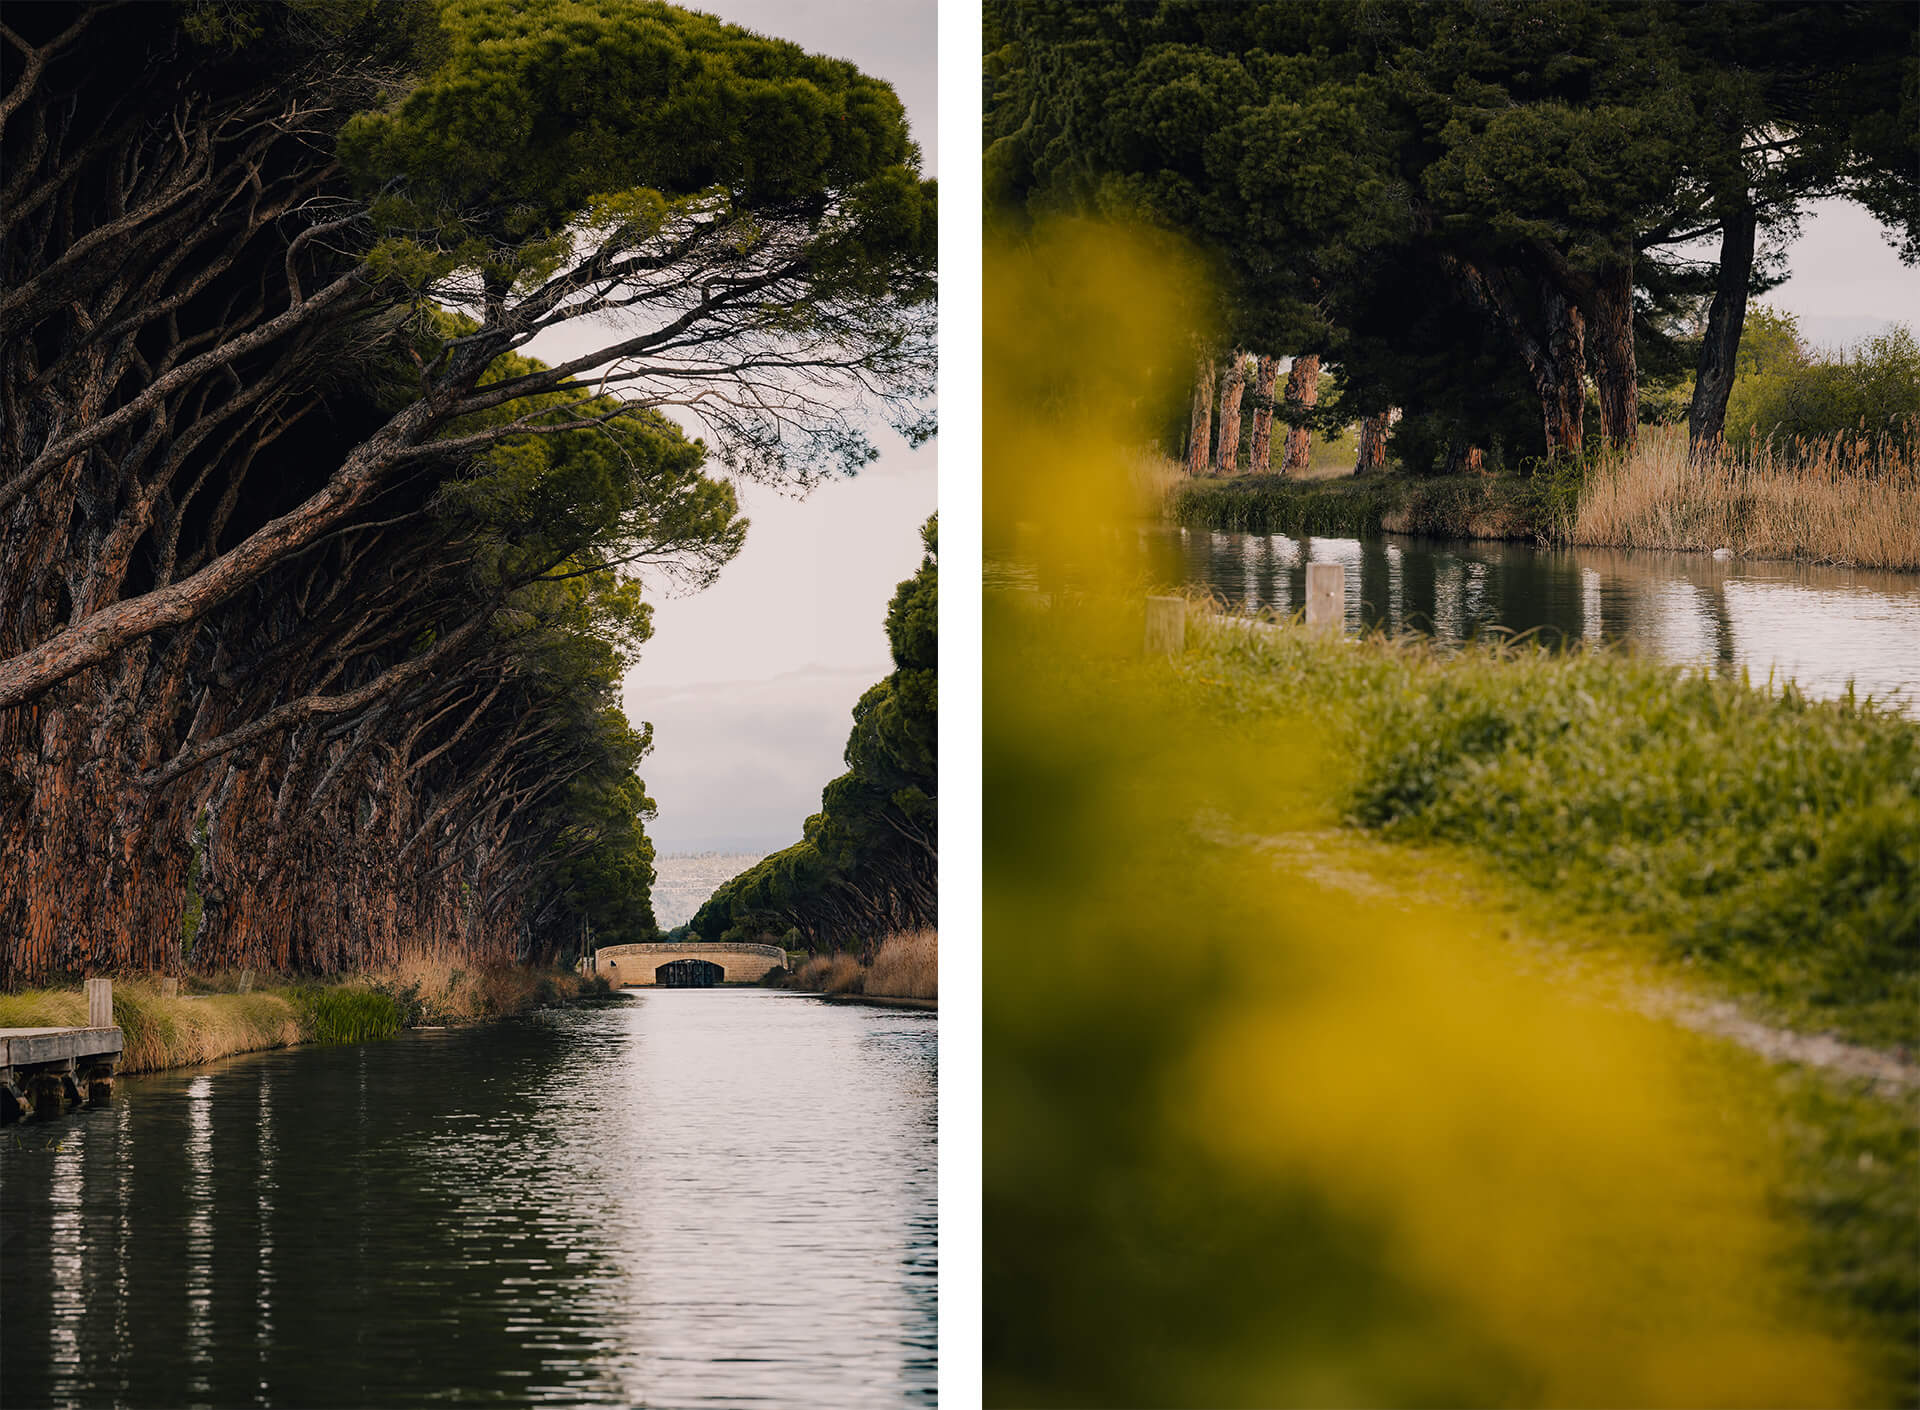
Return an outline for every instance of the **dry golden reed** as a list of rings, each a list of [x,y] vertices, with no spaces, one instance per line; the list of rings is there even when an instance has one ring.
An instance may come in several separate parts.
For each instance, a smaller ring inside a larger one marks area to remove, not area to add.
[[[1696,461],[1689,457],[1684,428],[1646,432],[1631,457],[1598,473],[1582,493],[1567,539],[1577,545],[1704,551],[1724,549],[1741,558],[1798,559],[1864,568],[1920,570],[1920,465],[1912,439],[1890,438],[1876,444],[1846,435],[1786,443],[1762,442],[1744,450],[1722,445],[1715,455]]]
[[[933,999],[938,995],[937,933],[932,927],[890,936],[884,941],[876,955],[865,981],[865,993],[874,996]]]
[[[265,992],[162,997],[156,984],[146,980],[114,980],[115,1019],[125,1041],[118,1071],[130,1074],[198,1064],[237,1054],[288,1046],[302,1040],[300,1012],[285,996]],[[0,996],[0,1026],[80,1026],[86,1023],[86,1002],[81,992],[65,990],[36,990]]]

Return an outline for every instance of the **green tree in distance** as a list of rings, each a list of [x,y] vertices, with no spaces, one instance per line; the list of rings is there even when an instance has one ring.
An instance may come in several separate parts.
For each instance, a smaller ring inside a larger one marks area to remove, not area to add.
[[[695,915],[688,929],[706,940],[797,936],[809,950],[871,948],[887,933],[933,924],[937,913],[937,519],[930,518],[921,532],[925,555],[916,574],[898,585],[885,621],[895,669],[857,702],[845,754],[848,770],[823,788],[821,811],[807,819],[802,840],[722,884]]]

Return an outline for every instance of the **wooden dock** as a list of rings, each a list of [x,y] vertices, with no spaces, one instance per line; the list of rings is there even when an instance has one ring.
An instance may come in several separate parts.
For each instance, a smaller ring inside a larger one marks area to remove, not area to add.
[[[90,980],[87,985],[90,1025],[85,1027],[0,1028],[0,1123],[62,1114],[70,1104],[101,1105],[110,1099],[115,1069],[124,1045],[123,1031],[113,1025],[110,981]]]

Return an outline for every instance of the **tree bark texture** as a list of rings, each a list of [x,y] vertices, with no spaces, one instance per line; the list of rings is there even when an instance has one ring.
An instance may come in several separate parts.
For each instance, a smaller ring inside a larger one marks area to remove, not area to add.
[[[1586,348],[1586,321],[1571,292],[1544,270],[1516,266],[1478,265],[1459,257],[1448,257],[1445,262],[1467,293],[1508,336],[1527,369],[1541,406],[1543,430],[1548,459],[1580,454],[1583,443]]]
[[[1277,379],[1278,359],[1262,354],[1256,365],[1255,388],[1255,409],[1253,415],[1249,472],[1255,475],[1265,475],[1271,473],[1271,449],[1273,420],[1273,394]]]
[[[1630,451],[1636,443],[1638,423],[1637,377],[1632,300],[1633,277],[1631,260],[1623,260],[1604,268],[1592,282],[1591,315],[1587,325],[1593,353],[1602,442],[1609,451]]]
[[[1212,357],[1204,355],[1197,362],[1191,413],[1187,452],[1187,473],[1194,476],[1204,475],[1210,467],[1212,444],[1212,412],[1216,378],[1216,367]]]
[[[1388,428],[1390,424],[1389,413],[1383,412],[1363,418],[1360,426],[1354,475],[1358,476],[1381,473],[1385,469]]]
[[[1241,424],[1241,411],[1246,379],[1246,353],[1236,350],[1231,357],[1221,386],[1216,469],[1221,476],[1237,475]]]
[[[1755,254],[1757,217],[1750,205],[1744,205],[1726,218],[1723,228],[1718,275],[1697,364],[1695,387],[1689,411],[1689,453],[1697,458],[1711,453],[1723,436],[1727,406],[1734,379]]]
[[[1294,357],[1287,379],[1285,397],[1290,418],[1296,418],[1313,409],[1317,405],[1319,358],[1317,353]],[[1290,421],[1286,436],[1282,474],[1297,479],[1306,475],[1311,462],[1311,432],[1306,426],[1294,424]]]

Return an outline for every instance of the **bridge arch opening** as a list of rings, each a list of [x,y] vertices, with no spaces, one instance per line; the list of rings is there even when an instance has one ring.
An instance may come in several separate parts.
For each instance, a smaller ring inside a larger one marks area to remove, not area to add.
[[[658,966],[655,971],[655,984],[665,987],[715,987],[723,981],[725,971],[722,965],[701,959],[688,958],[672,961]]]

